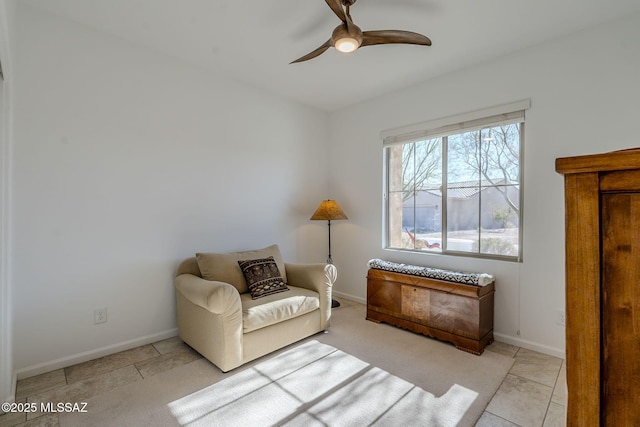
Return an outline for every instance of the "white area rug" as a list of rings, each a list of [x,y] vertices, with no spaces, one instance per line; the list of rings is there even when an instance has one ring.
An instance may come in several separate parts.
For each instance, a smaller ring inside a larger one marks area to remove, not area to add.
[[[180,425],[185,426],[297,426],[456,426],[479,394],[456,383],[443,396],[438,397],[408,382],[333,347],[314,340],[296,347],[248,369],[168,404],[169,409]]]

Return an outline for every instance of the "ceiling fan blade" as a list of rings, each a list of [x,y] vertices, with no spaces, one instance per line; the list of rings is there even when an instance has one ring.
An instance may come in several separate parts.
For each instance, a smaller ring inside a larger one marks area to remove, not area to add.
[[[341,0],[325,0],[328,6],[330,7],[340,20],[346,23],[347,19],[345,12],[342,6]]]
[[[313,51],[291,62],[290,64],[297,63],[309,60],[314,58],[322,54],[323,53],[332,46],[333,43],[331,39],[328,39],[324,44]]]
[[[408,31],[396,30],[380,30],[376,31],[363,31],[363,40],[361,46],[365,46],[396,43],[411,44],[430,46],[432,44],[431,40],[427,37],[418,33]]]

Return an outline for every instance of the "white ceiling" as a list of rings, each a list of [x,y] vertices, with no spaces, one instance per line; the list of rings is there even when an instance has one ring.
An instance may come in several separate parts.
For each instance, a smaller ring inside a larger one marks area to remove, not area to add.
[[[431,47],[404,45],[373,46],[360,49],[352,54],[341,54],[332,49],[312,61],[289,65],[291,61],[313,50],[326,41],[339,21],[323,0],[19,0],[132,42],[212,70],[217,73],[327,111],[333,111],[425,80],[458,69],[466,67],[632,13],[640,13],[640,0],[360,0],[350,9],[354,22],[364,30],[389,29],[409,30],[427,35],[434,42]]]

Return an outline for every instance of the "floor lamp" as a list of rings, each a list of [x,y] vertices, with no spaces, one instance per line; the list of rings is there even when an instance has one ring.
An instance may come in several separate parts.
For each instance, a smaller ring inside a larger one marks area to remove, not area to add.
[[[335,200],[323,200],[309,220],[328,220],[328,253],[327,264],[334,264],[331,255],[331,220],[345,220],[349,218],[346,215],[342,210]],[[332,308],[339,307],[340,303],[334,299],[332,299]]]

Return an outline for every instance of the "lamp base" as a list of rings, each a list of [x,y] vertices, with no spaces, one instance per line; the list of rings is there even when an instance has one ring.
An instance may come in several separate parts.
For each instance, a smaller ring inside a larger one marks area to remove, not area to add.
[[[340,307],[340,303],[337,300],[333,299],[332,299],[331,303],[331,307],[334,308]]]

